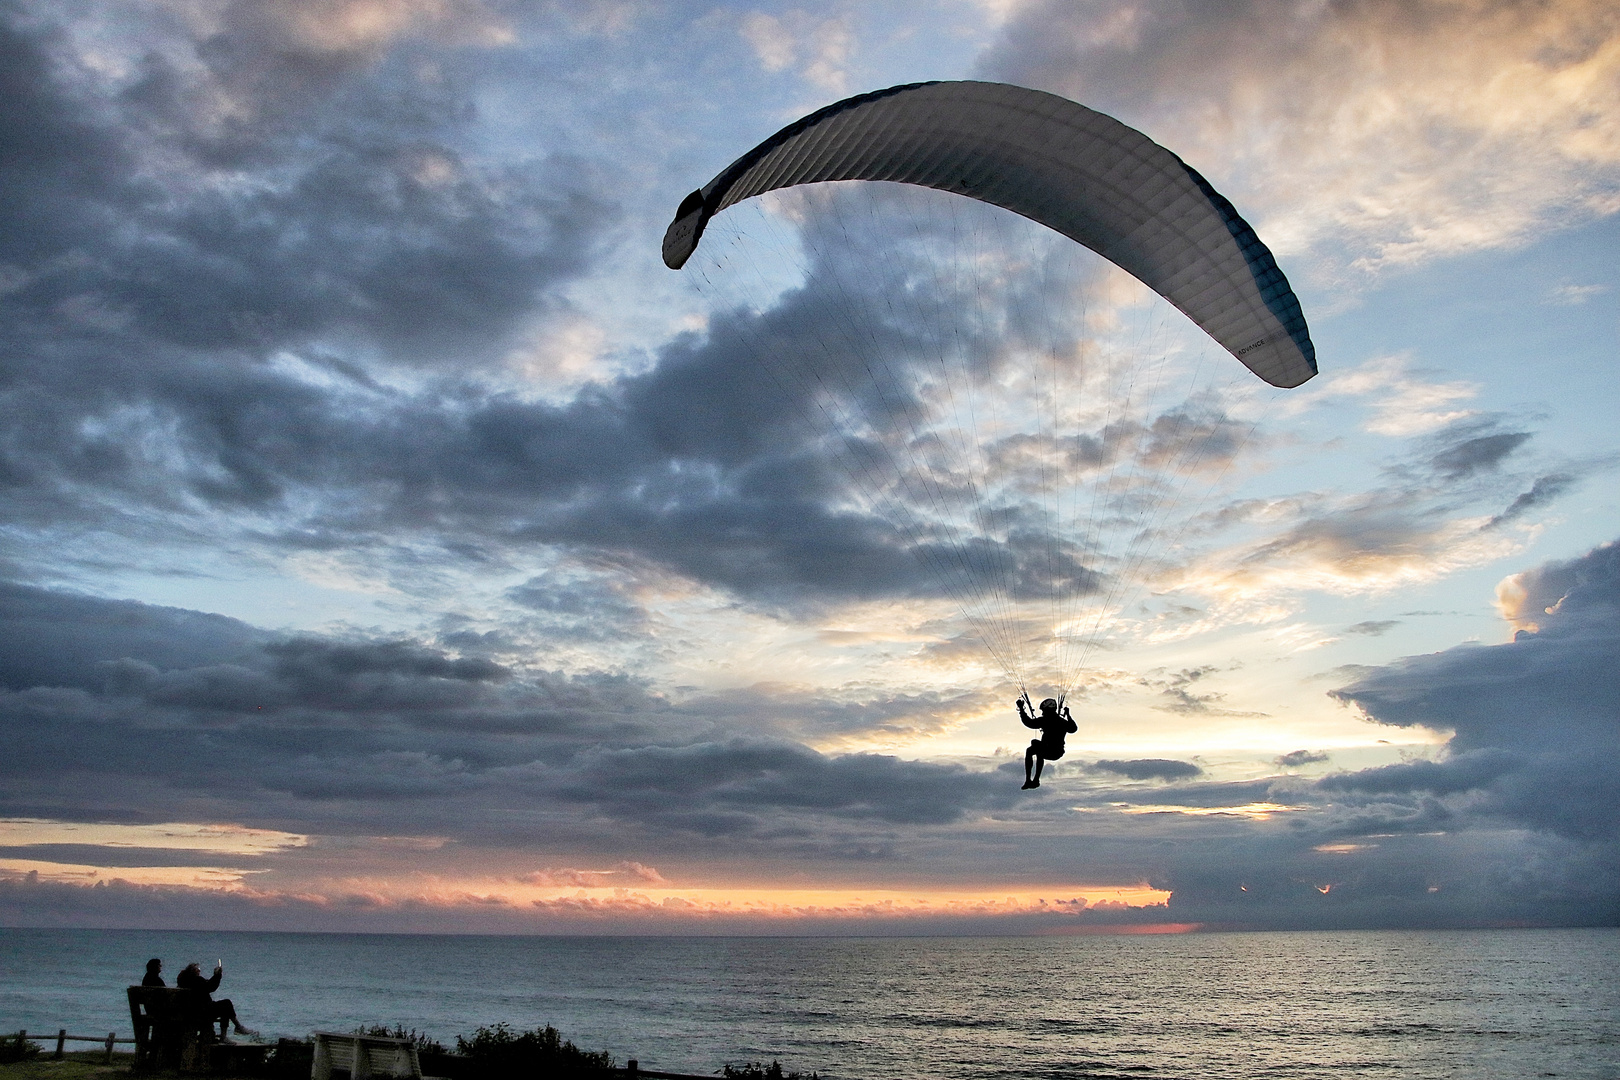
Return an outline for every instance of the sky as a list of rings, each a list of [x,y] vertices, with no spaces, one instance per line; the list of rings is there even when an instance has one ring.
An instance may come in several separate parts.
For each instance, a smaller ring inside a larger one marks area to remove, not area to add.
[[[1087,933],[1249,928],[1613,925],[1620,920],[1620,426],[1620,9],[1601,0],[908,0],[772,6],[618,0],[0,0],[0,521],[0,925],[543,933]],[[853,93],[932,78],[1005,81],[1065,96],[1137,127],[1203,173],[1255,226],[1300,295],[1321,373],[1295,391],[1264,386],[1155,294],[1089,252],[1001,211],[880,183],[828,185],[762,197],[722,213],[685,271],[664,268],[658,245],[680,199],[790,120]],[[1026,732],[1011,705],[1021,691],[1067,698],[1079,728],[1036,790],[1021,790]]]

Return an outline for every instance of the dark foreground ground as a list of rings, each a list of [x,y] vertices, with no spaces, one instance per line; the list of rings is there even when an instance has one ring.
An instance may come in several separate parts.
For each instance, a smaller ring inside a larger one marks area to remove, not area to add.
[[[302,1080],[309,1075],[309,1054],[298,1054],[295,1059],[278,1062],[274,1053],[264,1069],[249,1073],[214,1072],[205,1074],[181,1074],[172,1070],[135,1073],[133,1052],[114,1052],[109,1063],[105,1049],[68,1051],[60,1061],[47,1052],[16,1062],[0,1063],[0,1080],[200,1080]],[[630,1074],[608,1059],[596,1068],[562,1067],[520,1069],[480,1068],[479,1063],[441,1054],[436,1057],[440,1072],[459,1072],[468,1080],[509,1080],[515,1072],[540,1080],[618,1080]],[[815,1073],[784,1072],[778,1062],[767,1065],[751,1063],[740,1066],[725,1065],[715,1073],[718,1080],[817,1080]],[[642,1077],[681,1077],[685,1080],[704,1080],[708,1078],[643,1071]]]
[[[62,1060],[54,1060],[48,1053],[20,1062],[0,1064],[0,1080],[129,1080],[133,1075],[134,1054],[114,1052],[110,1065],[106,1061],[105,1050],[68,1051]]]

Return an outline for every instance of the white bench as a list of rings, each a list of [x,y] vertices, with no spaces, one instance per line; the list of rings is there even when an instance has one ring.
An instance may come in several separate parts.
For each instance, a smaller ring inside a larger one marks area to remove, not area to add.
[[[364,1080],[368,1077],[379,1076],[395,1077],[401,1080],[423,1080],[417,1050],[410,1039],[318,1031],[313,1034],[314,1046],[311,1080],[330,1080],[334,1069],[347,1071],[351,1080]]]

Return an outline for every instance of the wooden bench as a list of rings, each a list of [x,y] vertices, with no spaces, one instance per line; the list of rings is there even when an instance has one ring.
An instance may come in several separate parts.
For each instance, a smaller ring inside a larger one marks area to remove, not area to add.
[[[361,1080],[374,1076],[386,1076],[409,1080],[423,1080],[417,1049],[411,1039],[332,1032],[313,1032],[314,1046],[311,1080],[332,1080],[333,1070],[346,1070],[351,1080]]]
[[[163,987],[128,986],[127,991],[136,1050],[135,1068],[142,1071],[170,1068],[191,1072],[204,1071],[210,1066],[207,1048],[219,1042],[215,1033],[211,1010],[205,1007],[206,998],[195,991]]]

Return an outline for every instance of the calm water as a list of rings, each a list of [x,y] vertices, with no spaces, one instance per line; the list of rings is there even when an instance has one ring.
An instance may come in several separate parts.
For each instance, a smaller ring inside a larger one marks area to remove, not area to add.
[[[1021,1077],[1187,1077],[1620,1078],[1620,930],[1292,933],[1027,939],[504,938],[0,929],[0,1030],[129,1032],[122,987],[138,980],[148,956],[161,956],[169,979],[186,961],[226,961],[224,986],[246,1022],[269,1035],[397,1022],[447,1041],[482,1024],[554,1025],[581,1046],[639,1059],[644,1068],[709,1073],[725,1062],[780,1058],[785,1066],[853,1080]]]

